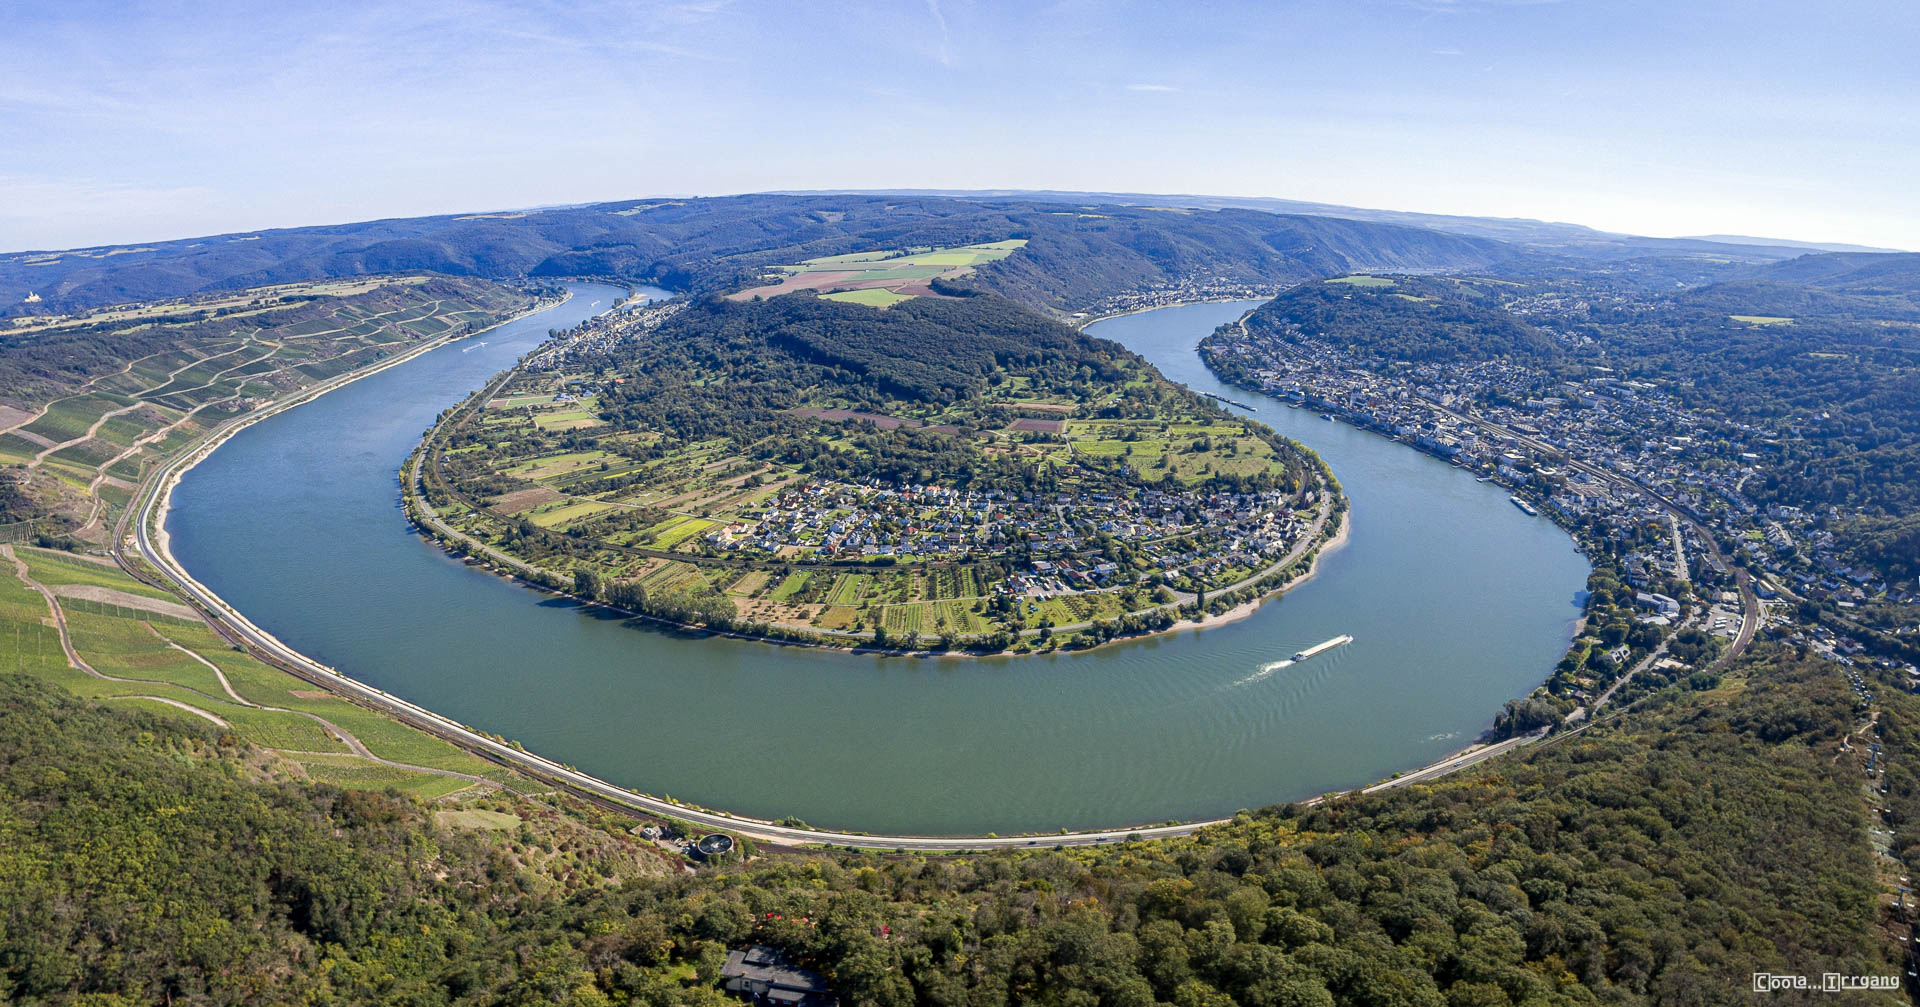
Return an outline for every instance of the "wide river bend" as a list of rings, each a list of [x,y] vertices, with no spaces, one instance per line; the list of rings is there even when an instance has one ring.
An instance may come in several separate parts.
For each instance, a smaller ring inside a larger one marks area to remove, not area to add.
[[[1351,497],[1351,540],[1324,558],[1316,578],[1242,621],[1062,656],[1005,659],[883,658],[708,637],[623,622],[469,568],[412,532],[401,511],[396,469],[439,413],[558,329],[605,310],[622,291],[581,283],[567,303],[465,342],[438,349],[246,428],[185,475],[167,521],[174,554],[192,575],[281,641],[353,677],[620,785],[757,817],[799,816],[818,827],[911,834],[999,834],[1204,818],[1366,783],[1437,759],[1469,742],[1503,702],[1543,681],[1570,638],[1587,567],[1564,532],[1511,506],[1502,490],[1408,447],[1216,382],[1193,351],[1198,340],[1257,301],[1168,308],[1096,323],[1089,331],[1137,350],[1177,382],[1254,405],[1259,418],[1321,453]],[[1355,642],[1296,667],[1276,667],[1292,652],[1342,633]]]

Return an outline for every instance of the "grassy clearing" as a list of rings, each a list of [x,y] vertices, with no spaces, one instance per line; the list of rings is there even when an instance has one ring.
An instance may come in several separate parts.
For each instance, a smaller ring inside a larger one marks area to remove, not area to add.
[[[1729,315],[1730,320],[1745,324],[1762,326],[1781,325],[1791,325],[1794,321],[1793,317],[1746,315]]]
[[[695,589],[704,582],[700,569],[692,564],[674,561],[666,563],[651,571],[640,579],[640,583],[650,593],[676,593]]]
[[[370,762],[350,756],[334,757],[302,755],[297,760],[311,779],[348,789],[379,790],[395,789],[428,800],[471,787],[470,781],[442,776],[412,772]]]
[[[595,464],[608,456],[607,452],[600,450],[571,452],[531,459],[509,467],[503,470],[508,474],[535,481],[570,472]]]
[[[523,821],[519,816],[507,813],[474,808],[436,812],[436,818],[441,825],[447,827],[498,830],[517,828]]]
[[[882,307],[915,295],[901,292],[901,288],[943,277],[957,277],[980,265],[1006,257],[1025,244],[1025,239],[1010,240],[963,246],[916,248],[892,251],[878,250],[811,259],[799,264],[776,267],[780,281],[730,295],[742,299],[757,296],[773,296],[798,290],[828,291],[854,284],[880,284],[874,287],[825,295],[833,299]],[[880,300],[883,289],[893,300]]]
[[[840,574],[828,594],[827,603],[831,606],[857,606],[866,590],[870,577],[864,574]]]
[[[544,506],[535,510],[528,514],[529,519],[536,525],[546,528],[556,528],[568,522],[581,519],[610,510],[615,509],[616,505],[589,500],[574,500],[570,502]]]
[[[850,303],[862,304],[879,308],[885,308],[905,300],[910,300],[912,295],[901,294],[882,288],[869,288],[857,290],[840,291],[823,295],[825,299]]]
[[[134,620],[67,610],[66,616],[70,638],[75,649],[86,663],[104,675],[178,685],[215,698],[225,693],[212,671],[189,655],[170,647],[145,626]]]
[[[1342,284],[1356,287],[1369,288],[1375,288],[1390,287],[1395,285],[1395,281],[1391,279],[1360,274],[1331,279],[1324,281],[1330,284]]]
[[[810,571],[797,571],[787,575],[782,581],[768,596],[770,600],[778,602],[787,602],[803,590],[812,575]]]
[[[718,522],[700,518],[689,518],[683,520],[657,535],[654,541],[654,547],[665,550],[671,549],[679,544],[716,526]]]
[[[230,705],[215,708],[200,705],[233,724],[235,730],[250,741],[263,747],[302,752],[349,754],[347,747],[318,723],[300,714]]]
[[[171,595],[128,577],[118,569],[80,559],[64,557],[57,553],[25,547],[16,547],[15,554],[27,564],[34,580],[50,587],[58,585],[86,585],[104,587],[149,598],[172,601],[178,600]]]
[[[536,415],[533,420],[537,428],[548,431],[564,431],[587,428],[601,425],[602,420],[582,409],[570,409],[545,412]]]
[[[726,589],[726,593],[732,595],[740,597],[750,597],[757,593],[766,584],[770,577],[770,572],[763,570],[752,570],[741,577]]]

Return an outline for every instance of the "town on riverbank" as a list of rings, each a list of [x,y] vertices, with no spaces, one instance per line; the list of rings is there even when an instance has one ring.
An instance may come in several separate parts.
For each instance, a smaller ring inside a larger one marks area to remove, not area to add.
[[[1439,341],[1470,339],[1456,331],[1417,342],[1432,322],[1398,317],[1449,297],[1445,285],[1427,278],[1355,276],[1309,285],[1216,330],[1200,346],[1204,359],[1225,380],[1401,441],[1512,490],[1517,507],[1550,518],[1571,532],[1596,566],[1583,631],[1522,722],[1565,716],[1643,669],[1708,686],[1714,665],[1764,632],[1847,661],[1860,660],[1915,675],[1912,619],[1920,588],[1885,576],[1857,560],[1858,542],[1843,537],[1844,513],[1752,499],[1759,484],[1777,485],[1780,460],[1820,417],[1760,423],[1689,405],[1688,390],[1651,375],[1626,373],[1567,333],[1593,309],[1573,297],[1522,293],[1471,324],[1490,344],[1468,354]],[[1384,312],[1403,335],[1389,338],[1377,320]]]

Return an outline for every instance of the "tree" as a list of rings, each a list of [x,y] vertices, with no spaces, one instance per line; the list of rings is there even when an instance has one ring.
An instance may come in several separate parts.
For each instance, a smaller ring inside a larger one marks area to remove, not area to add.
[[[602,591],[602,579],[598,572],[589,567],[583,565],[575,568],[573,586],[573,593],[583,598],[594,600],[600,598]]]

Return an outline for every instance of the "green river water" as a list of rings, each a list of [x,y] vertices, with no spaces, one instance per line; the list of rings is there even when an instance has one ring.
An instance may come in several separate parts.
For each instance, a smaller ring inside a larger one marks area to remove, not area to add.
[[[1588,567],[1564,532],[1511,506],[1504,491],[1408,447],[1215,382],[1193,351],[1198,339],[1257,302],[1174,307],[1097,323],[1090,332],[1125,344],[1186,385],[1255,405],[1259,418],[1320,452],[1350,495],[1352,535],[1312,580],[1242,621],[1063,656],[1004,659],[882,658],[715,638],[622,622],[466,567],[411,531],[401,512],[396,470],[436,415],[557,329],[607,309],[621,291],[583,283],[568,303],[485,334],[485,348],[443,347],[245,429],[184,477],[167,524],[176,556],[194,576],[286,643],[361,680],[624,786],[757,817],[800,816],[815,826],[924,834],[1040,831],[1209,817],[1370,782],[1443,756],[1472,740],[1502,703],[1542,682],[1569,641]],[[1295,667],[1276,666],[1291,653],[1343,633],[1355,642]]]

